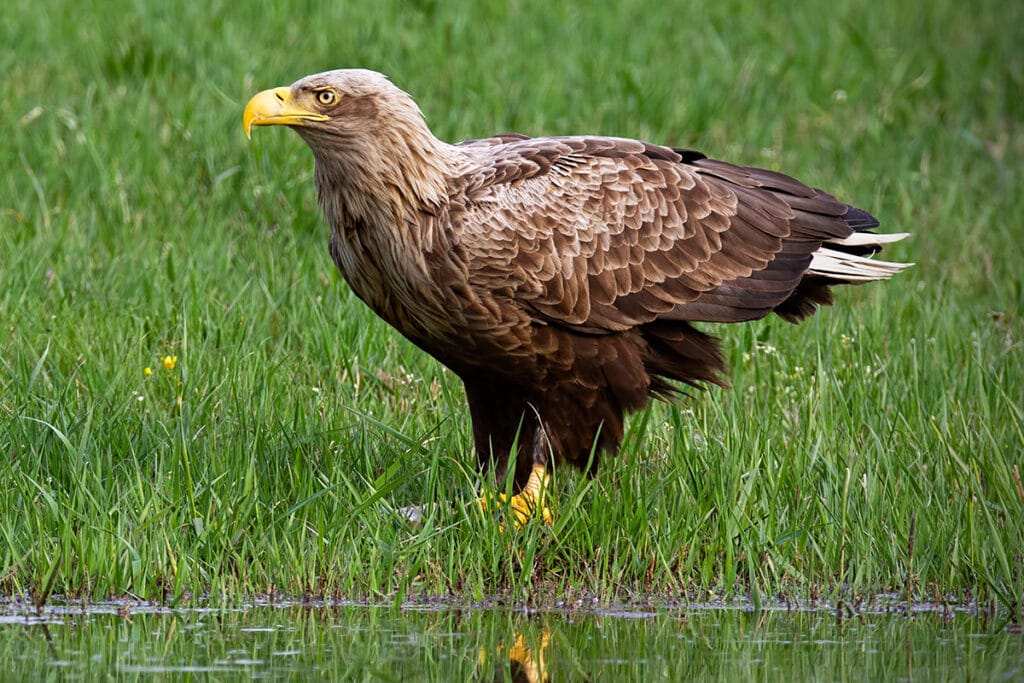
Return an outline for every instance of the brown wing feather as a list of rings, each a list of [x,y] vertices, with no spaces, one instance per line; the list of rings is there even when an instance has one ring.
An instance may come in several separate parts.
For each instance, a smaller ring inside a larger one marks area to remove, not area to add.
[[[456,181],[460,199],[450,218],[461,245],[470,253],[470,281],[489,290],[511,284],[515,298],[539,319],[589,333],[620,331],[661,318],[679,320],[739,320],[763,316],[793,292],[810,260],[809,254],[830,236],[843,237],[852,231],[841,219],[847,206],[786,176],[758,169],[748,169],[636,141],[611,138],[492,139],[485,141],[493,160]]]

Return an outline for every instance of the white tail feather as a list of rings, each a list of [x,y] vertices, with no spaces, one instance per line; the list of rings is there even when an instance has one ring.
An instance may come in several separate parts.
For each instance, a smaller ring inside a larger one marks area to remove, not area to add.
[[[879,234],[864,232],[855,232],[845,238],[828,240],[827,244],[831,244],[847,246],[858,246],[879,245],[891,243],[901,240],[909,236],[911,233],[883,233]]]
[[[883,261],[830,249],[823,246],[812,254],[812,260],[808,270],[809,273],[838,279],[850,282],[867,282],[888,279],[897,273],[914,264]],[[887,235],[870,235],[874,238],[889,236]],[[868,243],[880,243],[877,239]]]

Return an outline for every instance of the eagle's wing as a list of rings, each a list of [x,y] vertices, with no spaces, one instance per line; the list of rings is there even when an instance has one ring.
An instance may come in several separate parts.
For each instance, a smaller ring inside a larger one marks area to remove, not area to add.
[[[451,227],[460,249],[465,249],[471,286],[517,301],[537,319],[592,333],[618,331],[659,319],[746,321],[765,315],[793,294],[822,241],[846,239],[854,230],[843,218],[851,208],[826,194],[777,173],[709,160],[699,153],[656,146],[633,140],[594,137],[521,139],[518,135],[470,142],[481,151],[481,161],[452,182]]]

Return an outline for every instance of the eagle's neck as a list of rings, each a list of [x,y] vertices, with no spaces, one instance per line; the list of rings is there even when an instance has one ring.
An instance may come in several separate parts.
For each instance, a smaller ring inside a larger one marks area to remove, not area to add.
[[[439,217],[448,213],[448,181],[462,165],[459,150],[434,138],[424,126],[424,132],[389,136],[373,145],[351,146],[332,145],[328,154],[311,144],[316,159],[315,178],[319,202],[331,229],[331,255],[355,293],[380,315],[409,337],[422,342],[444,310],[438,286],[451,266],[452,237]]]
[[[315,180],[320,204],[333,229],[343,231],[349,224],[396,224],[414,220],[423,212],[435,212],[448,203],[448,181],[461,165],[460,150],[437,139],[420,119],[416,125],[382,128],[359,137],[331,139],[330,144],[318,144],[317,140],[306,136],[315,157]]]

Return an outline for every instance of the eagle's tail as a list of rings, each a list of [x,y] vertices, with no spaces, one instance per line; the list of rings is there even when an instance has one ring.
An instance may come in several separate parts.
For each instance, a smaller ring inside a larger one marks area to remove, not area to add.
[[[830,305],[834,301],[829,287],[839,284],[857,284],[888,279],[913,264],[887,261],[870,258],[885,245],[899,241],[907,237],[909,233],[878,234],[870,231],[880,224],[870,213],[847,205],[847,211],[843,218],[853,232],[845,237],[834,237],[823,242],[821,246],[811,254],[811,261],[802,279],[794,292],[773,311],[790,322],[797,322],[811,315],[819,305]]]
[[[806,275],[830,278],[840,283],[857,283],[888,279],[897,273],[914,264],[885,261],[870,258],[871,254],[878,252],[884,245],[904,239],[910,233],[877,234],[865,231],[851,233],[847,238],[826,241],[814,254]]]

